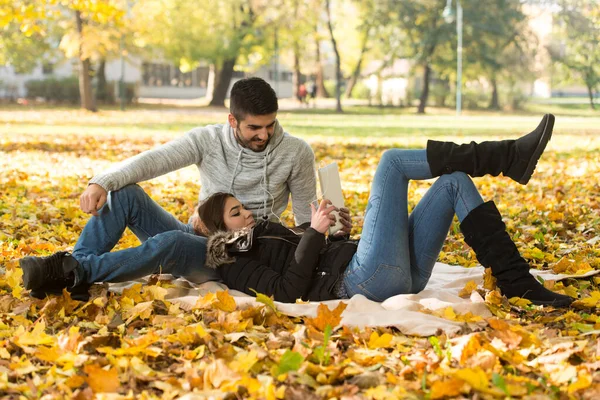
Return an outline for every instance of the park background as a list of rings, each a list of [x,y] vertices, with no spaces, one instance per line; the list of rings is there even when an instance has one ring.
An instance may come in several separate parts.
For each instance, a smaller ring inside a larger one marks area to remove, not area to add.
[[[494,317],[483,320],[448,309],[436,312],[440,317],[465,323],[459,335],[442,333],[424,338],[409,336],[392,327],[357,330],[336,327],[340,317],[322,310],[318,320],[277,315],[267,299],[265,307],[238,308],[225,293],[201,298],[192,312],[184,312],[163,296],[170,283],[158,280],[115,296],[98,284],[89,303],[72,302],[68,294],[44,300],[31,299],[22,287],[18,258],[71,249],[88,218],[78,207],[78,198],[92,176],[120,161],[179,136],[193,127],[226,122],[229,87],[240,78],[259,75],[272,85],[280,98],[279,120],[286,131],[311,143],[319,166],[336,160],[340,165],[345,198],[355,224],[354,237],[359,238],[373,173],[382,152],[389,147],[423,148],[428,138],[460,142],[515,138],[534,129],[544,112],[557,115],[554,134],[528,186],[521,186],[504,177],[474,179],[484,198],[495,200],[521,253],[535,268],[577,274],[600,270],[600,113],[595,109],[600,81],[600,7],[596,0],[485,1],[401,0],[162,0],[115,1],[71,0],[0,0],[0,347],[0,393],[7,398],[91,398],[95,396],[176,398],[193,392],[199,398],[454,398],[596,398],[600,396],[599,279],[594,277],[543,284],[578,299],[571,310],[553,310],[502,300],[489,284],[464,289],[481,293]],[[192,166],[141,184],[159,204],[185,222],[193,211],[199,190],[197,170]],[[439,261],[465,267],[478,264],[454,222]],[[411,182],[409,208],[413,207],[432,182]],[[117,248],[137,245],[137,239],[128,231]],[[317,93],[301,102],[297,97],[301,84]]]

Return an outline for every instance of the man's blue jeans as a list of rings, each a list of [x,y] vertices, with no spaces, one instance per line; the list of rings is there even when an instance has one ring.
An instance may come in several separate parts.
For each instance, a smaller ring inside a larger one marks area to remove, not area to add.
[[[344,282],[348,295],[361,294],[374,301],[381,301],[398,294],[416,293],[423,290],[431,275],[432,270],[449,230],[454,214],[461,221],[475,208],[483,203],[481,196],[468,175],[460,172],[440,176],[423,197],[409,216],[407,201],[408,185],[410,180],[423,180],[432,178],[425,150],[414,150],[392,149],[384,152],[375,174],[365,215],[362,234],[357,250],[344,275]]]
[[[86,225],[71,255],[79,262],[81,268],[76,270],[75,284],[101,282],[122,282],[157,273],[163,273],[185,278],[195,283],[201,283],[212,280],[221,280],[216,271],[204,266],[206,251],[206,238],[195,235],[192,227],[179,221],[156,203],[137,185],[129,185],[120,190],[110,192],[106,203],[99,211],[97,216],[92,216]],[[128,226],[142,243],[140,246],[114,252],[110,252],[117,243]]]

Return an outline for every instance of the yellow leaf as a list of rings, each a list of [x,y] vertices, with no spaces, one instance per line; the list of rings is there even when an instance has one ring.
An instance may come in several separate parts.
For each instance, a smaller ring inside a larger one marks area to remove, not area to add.
[[[477,289],[477,285],[475,281],[471,280],[470,279],[465,285],[463,289],[459,292],[459,296],[462,298],[466,298],[470,297],[471,293]]]
[[[37,348],[35,355],[39,360],[55,363],[61,354],[60,350],[56,347],[51,347],[41,346]]]
[[[595,307],[597,306],[599,301],[600,301],[600,291],[592,291],[591,293],[590,291],[590,296],[585,298],[580,299],[575,302],[574,305],[582,305],[586,307]]]
[[[584,371],[580,371],[580,372],[577,378],[573,383],[569,384],[567,390],[569,394],[572,394],[582,389],[585,389],[591,386],[592,380],[592,379],[588,373]]]
[[[444,309],[443,316],[444,318],[453,321],[457,319],[456,313],[454,311],[452,307],[447,307]]]
[[[478,367],[473,369],[469,368],[459,370],[454,373],[455,377],[464,381],[470,385],[474,389],[482,391],[487,391],[489,384],[489,379],[487,375],[481,368]]]
[[[341,315],[347,306],[347,303],[340,302],[334,310],[330,310],[327,305],[320,303],[317,309],[317,316],[314,318],[306,318],[305,320],[306,324],[312,326],[323,333],[328,324],[333,330],[340,323],[341,319]]]
[[[218,291],[216,294],[218,300],[215,304],[216,308],[226,312],[232,312],[236,310],[236,304],[234,298],[229,294],[227,290],[223,291]]]
[[[117,392],[120,387],[120,383],[117,370],[113,368],[113,369],[106,370],[97,365],[91,365],[89,364],[84,366],[84,372],[88,375],[86,381],[92,390],[96,393],[113,392]]]
[[[509,303],[515,306],[522,308],[524,308],[532,304],[530,300],[518,297],[513,297],[509,299]]]
[[[12,294],[15,298],[20,299],[23,297],[21,295],[23,290],[23,286],[21,285],[23,272],[21,268],[17,268],[11,269],[7,268],[5,274],[5,280],[8,285],[12,290]]]
[[[368,343],[368,347],[371,349],[386,348],[390,347],[391,342],[393,338],[392,334],[386,333],[382,334],[380,337],[376,331],[372,332]]]
[[[168,290],[162,287],[154,285],[149,285],[151,286],[145,286],[143,291],[143,295],[146,300],[163,300],[164,302],[165,297],[168,292]]]
[[[253,350],[248,352],[244,351],[240,352],[241,353],[236,354],[235,358],[230,364],[231,369],[235,371],[247,373],[258,360],[257,352]]]
[[[198,298],[195,304],[194,309],[206,309],[211,308],[213,303],[217,301],[217,297],[215,293],[211,292],[205,295]]]
[[[499,292],[498,290],[492,290],[491,292],[487,293],[485,299],[486,303],[488,303],[492,305],[498,306],[502,305],[503,301],[504,301],[503,297]]]
[[[494,290],[496,287],[496,279],[491,273],[491,268],[486,268],[484,274],[484,286],[483,284],[484,289],[489,290]]]
[[[46,334],[45,332],[46,326],[45,322],[42,320],[34,325],[33,331],[29,332],[25,332],[19,333],[19,331],[15,332],[16,336],[14,340],[15,344],[20,346],[37,345],[53,344],[55,342],[55,338]]]

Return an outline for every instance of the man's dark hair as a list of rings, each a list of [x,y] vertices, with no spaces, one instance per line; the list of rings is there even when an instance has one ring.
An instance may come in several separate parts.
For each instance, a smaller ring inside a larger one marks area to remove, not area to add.
[[[198,215],[200,219],[200,223],[199,232],[205,236],[208,236],[218,231],[226,231],[227,229],[224,219],[224,210],[227,199],[234,196],[231,193],[217,192],[206,199],[198,208]]]
[[[250,77],[238,81],[232,86],[230,97],[230,112],[238,122],[243,120],[248,115],[265,115],[274,113],[278,111],[278,102],[276,94],[272,87],[268,83],[262,79],[257,77]]]

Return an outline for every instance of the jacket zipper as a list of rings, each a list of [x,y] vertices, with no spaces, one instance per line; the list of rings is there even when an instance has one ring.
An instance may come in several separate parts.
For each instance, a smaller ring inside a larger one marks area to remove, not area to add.
[[[259,239],[271,239],[280,240],[288,243],[293,245],[297,247],[298,245],[298,244],[286,239],[280,237],[274,236],[260,236],[256,238]]]

